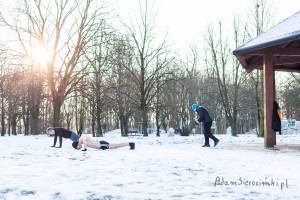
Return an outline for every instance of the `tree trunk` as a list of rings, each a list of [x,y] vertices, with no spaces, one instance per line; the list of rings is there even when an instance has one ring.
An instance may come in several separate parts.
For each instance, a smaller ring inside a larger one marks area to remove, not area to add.
[[[148,118],[147,113],[144,108],[142,111],[142,121],[143,119],[142,124],[142,128],[143,136],[147,137],[148,135],[147,129],[148,125],[147,121],[148,123]]]
[[[100,118],[101,112],[100,101],[97,97],[98,100],[97,101],[96,111],[97,115],[96,114],[97,118],[96,116],[97,129],[96,136],[99,137],[103,137],[103,135],[101,125],[101,116]]]
[[[128,134],[129,127],[128,126],[129,115],[125,115],[123,123],[124,123],[123,126],[124,126],[125,136],[129,135]]]
[[[5,113],[4,100],[5,99],[1,98],[1,136],[4,136],[5,134]]]
[[[29,135],[30,131],[30,122],[29,124],[30,120],[30,117],[28,113],[29,112],[25,112],[24,115],[24,121],[23,119],[24,127],[24,133],[25,135]]]
[[[260,85],[261,82],[263,78],[262,73],[264,72],[260,71],[262,72],[257,72],[256,86],[255,91],[256,89],[256,102],[257,106],[258,124],[258,136],[260,137],[264,137],[264,117],[263,100],[263,88],[262,84]]]
[[[62,107],[63,100],[62,100],[63,98],[59,96],[55,97],[53,97],[53,127],[60,127],[62,125],[60,119],[61,105]]]
[[[156,123],[157,131],[156,136],[159,137],[160,137],[160,131],[161,121],[160,120],[158,108],[156,110]]]
[[[234,120],[233,118],[233,122],[231,124],[231,131],[232,131],[231,135],[233,136],[237,136],[237,123],[236,119]]]
[[[31,117],[30,124],[31,130],[31,134],[36,135],[37,135],[41,133],[40,126],[40,118],[39,120],[40,112],[40,106],[41,100],[40,96],[36,95],[36,96],[37,97],[33,98],[33,105],[30,109]]]
[[[129,113],[127,114],[123,114],[119,117],[121,128],[121,136],[127,136],[128,134],[129,129],[128,124],[129,118],[131,114]]]
[[[11,121],[12,135],[17,135],[17,127],[16,129],[17,123],[17,118],[16,120],[17,116],[18,115],[14,114],[13,113]]]
[[[96,122],[96,137],[103,137],[101,129],[101,124],[100,117],[101,116],[97,115]]]
[[[121,132],[121,136],[126,136],[127,132],[126,133],[125,129],[124,125],[125,127],[124,119],[124,115],[122,114],[120,115],[119,116],[120,126]]]
[[[80,135],[81,136],[83,132],[84,125],[85,119],[84,106],[83,108],[84,104],[84,100],[82,98],[81,100],[81,104],[79,114],[80,114],[79,117],[79,123],[78,125],[79,127],[77,131],[79,136]],[[101,130],[101,125],[100,128]]]
[[[90,102],[91,112],[90,111],[91,119],[91,126],[92,136],[95,137],[96,133],[95,135],[96,120],[95,111],[96,113],[95,108],[95,102],[93,101]]]
[[[96,134],[95,133],[96,119],[93,113],[92,116],[92,120],[91,124],[92,132],[93,137],[95,137]]]

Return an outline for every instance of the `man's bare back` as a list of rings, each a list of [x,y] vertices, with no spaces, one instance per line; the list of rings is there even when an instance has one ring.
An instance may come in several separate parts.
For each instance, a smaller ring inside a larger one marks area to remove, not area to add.
[[[78,150],[82,148],[83,146],[83,150],[81,151],[86,151],[86,147],[88,147],[98,149],[102,149],[102,150],[119,148],[123,147],[130,146],[130,150],[134,150],[135,148],[135,143],[132,142],[126,143],[112,144],[105,141],[98,141],[93,139],[92,137],[88,136],[81,136],[78,142],[73,142],[72,145],[74,148]]]
[[[84,136],[82,137],[83,143],[84,145],[85,143],[85,146],[92,148],[99,149],[100,147],[100,142],[96,140],[94,140],[90,137],[88,136]],[[80,142],[80,139],[79,140]]]

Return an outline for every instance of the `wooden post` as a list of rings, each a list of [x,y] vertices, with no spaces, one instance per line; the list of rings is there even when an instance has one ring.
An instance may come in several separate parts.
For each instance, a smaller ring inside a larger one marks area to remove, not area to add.
[[[272,64],[273,68],[273,78],[274,76],[273,81],[273,99],[275,102],[276,98],[276,87],[275,83],[276,85],[275,80],[275,69],[273,65]],[[274,136],[275,134],[274,141],[274,145],[276,145],[276,133],[274,130]],[[273,103],[271,104],[273,105]],[[272,107],[273,110],[273,106]],[[273,56],[272,57],[273,59]]]
[[[275,83],[274,79],[275,79],[274,67],[272,63],[272,55],[267,53],[264,57],[264,63],[263,67],[264,73],[264,144],[265,148],[271,147],[275,147],[274,146],[276,142],[276,136],[275,132],[272,128],[272,115],[273,103],[275,94],[274,93]]]

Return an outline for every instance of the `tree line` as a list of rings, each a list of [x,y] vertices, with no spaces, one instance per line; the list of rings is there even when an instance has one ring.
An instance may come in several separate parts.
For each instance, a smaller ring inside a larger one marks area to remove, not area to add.
[[[258,127],[257,134],[263,137],[263,88],[262,75],[260,71],[247,74],[232,53],[232,51],[271,26],[272,10],[267,0],[256,0],[246,20],[242,17],[235,16],[229,29],[220,21],[214,24],[207,25],[204,37],[204,48],[191,44],[185,56],[177,54],[166,38],[159,35],[153,1],[139,1],[139,13],[131,22],[123,22],[117,27],[110,21],[113,10],[109,4],[93,0],[81,1],[77,0],[29,1],[20,1],[13,15],[8,17],[1,13],[0,22],[14,34],[14,39],[1,44],[0,49],[0,86],[1,136],[21,134],[43,134],[48,126],[59,126],[75,130],[81,135],[88,129],[94,136],[101,137],[105,131],[120,128],[122,136],[126,136],[129,129],[140,124],[144,136],[148,136],[150,127],[156,130],[156,135],[160,137],[160,129],[180,128],[182,135],[188,135],[194,124],[195,115],[190,107],[194,102],[204,106],[209,110],[217,124],[218,133],[225,133],[227,128],[231,126],[231,135],[236,135]],[[299,95],[299,76],[293,75],[294,79],[290,81],[282,95],[289,117],[298,116],[299,101],[289,101],[289,92]],[[42,54],[45,49],[46,56]]]

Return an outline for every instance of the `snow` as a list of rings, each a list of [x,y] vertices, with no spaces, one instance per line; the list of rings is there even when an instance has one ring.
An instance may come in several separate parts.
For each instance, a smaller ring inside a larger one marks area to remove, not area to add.
[[[297,121],[293,119],[293,120],[290,121],[294,121],[294,126],[291,126],[291,128],[288,124],[288,120],[282,120],[281,124],[282,128],[282,134],[300,134],[300,121]]]
[[[167,130],[168,136],[169,137],[173,137],[175,134],[175,130],[173,128],[169,128],[168,132]]]
[[[254,134],[247,134],[234,137],[227,135],[215,135],[221,140],[217,147],[201,148],[204,140],[202,135],[184,137],[176,135],[169,138],[167,133],[155,138],[155,133],[147,137],[135,137],[129,138],[120,136],[120,130],[110,132],[106,133],[104,137],[95,139],[116,143],[134,141],[136,145],[136,149],[132,151],[127,147],[102,151],[90,148],[85,152],[74,150],[71,145],[71,140],[64,139],[62,148],[51,148],[54,138],[43,135],[37,136],[10,136],[0,137],[1,144],[0,149],[0,199],[10,200],[21,199],[57,199],[61,200],[96,199],[179,199],[269,199],[300,199],[300,135],[277,135],[277,147],[272,149],[263,148],[264,138],[259,138]]]

